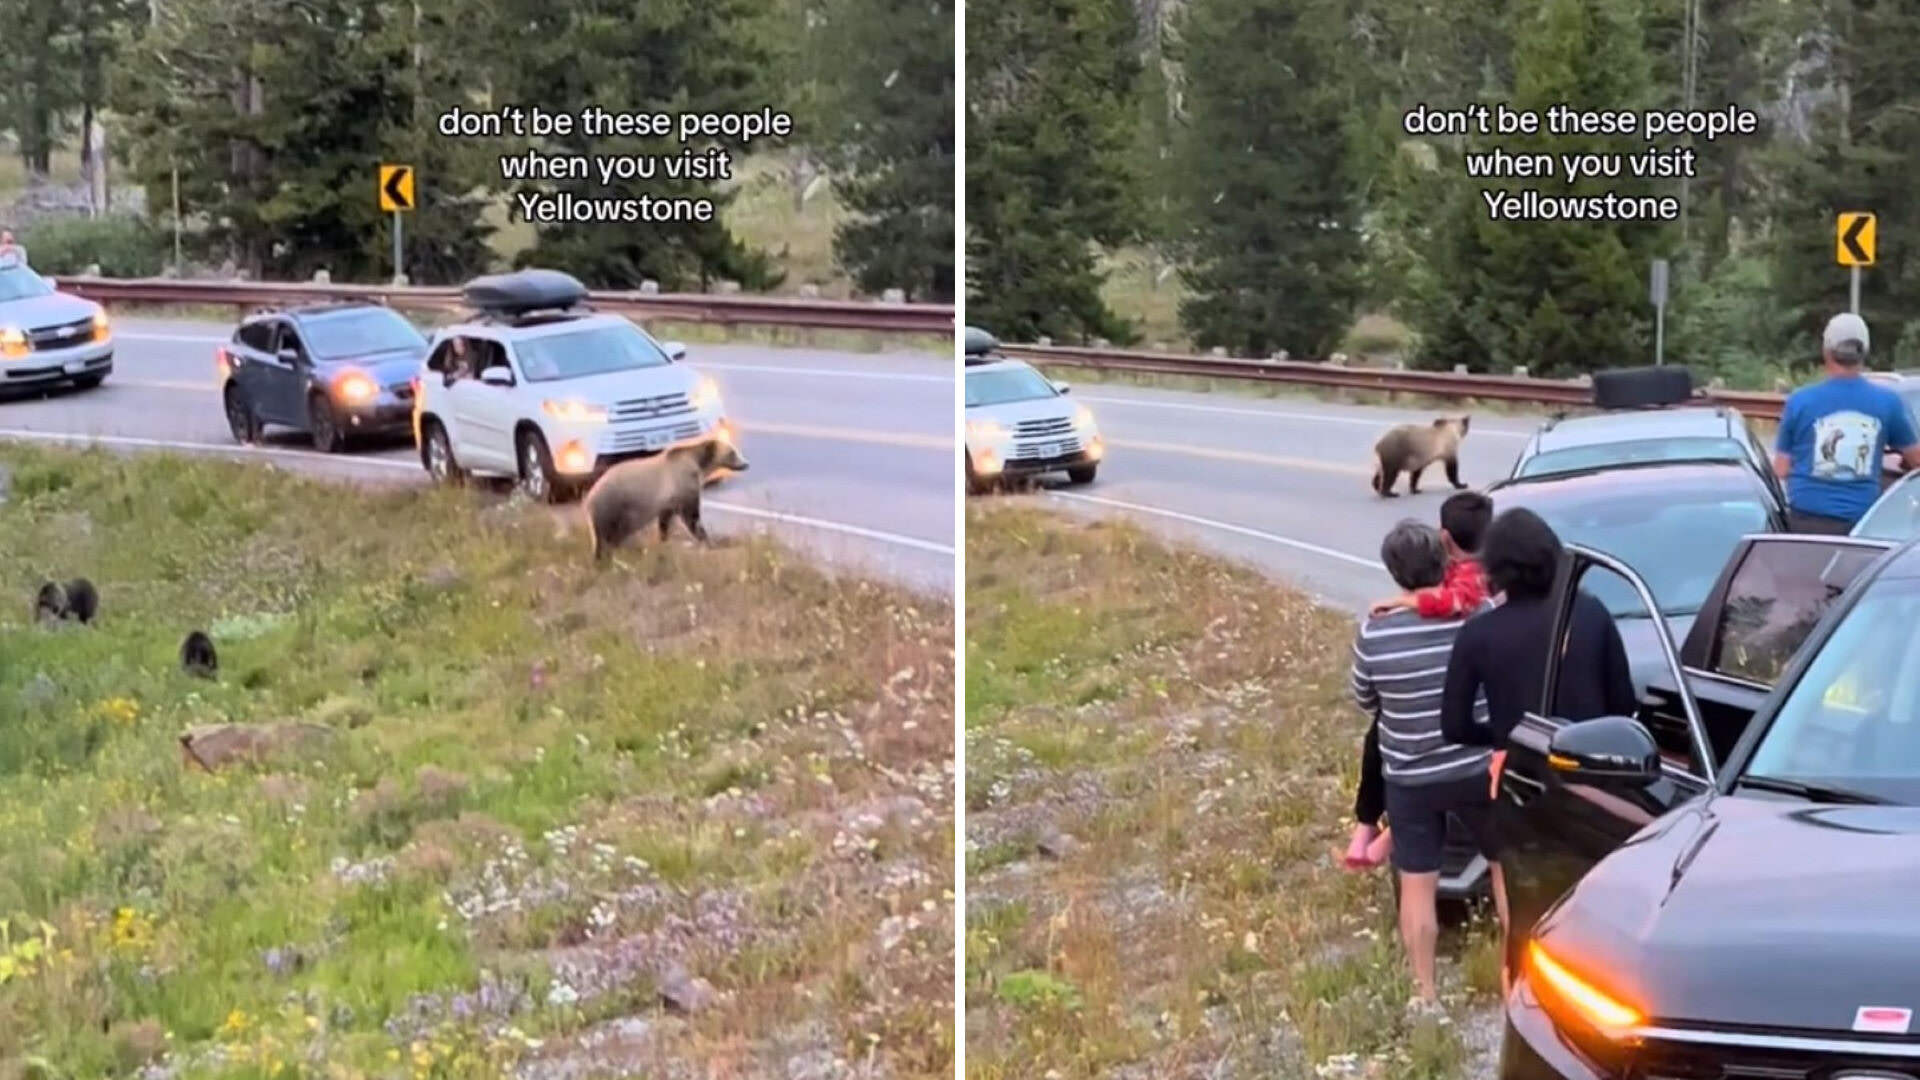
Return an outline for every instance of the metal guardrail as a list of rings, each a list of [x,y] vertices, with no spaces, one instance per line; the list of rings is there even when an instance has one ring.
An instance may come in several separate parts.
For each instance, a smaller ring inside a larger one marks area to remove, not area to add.
[[[954,332],[954,308],[950,305],[842,301],[726,294],[673,294],[632,291],[597,291],[589,294],[589,301],[597,310],[636,318],[727,325],[826,329],[952,336]],[[234,282],[65,276],[53,278],[60,289],[105,304],[163,304],[233,306],[241,310],[343,299],[367,300],[404,310],[461,310],[460,290],[456,287],[351,285],[316,282]]]
[[[1461,399],[1492,400],[1536,405],[1582,407],[1591,405],[1592,388],[1585,380],[1558,380],[1516,375],[1475,374],[1358,367],[1290,360],[1253,360],[1100,348],[1001,344],[1001,353],[1036,364],[1135,374],[1151,374],[1283,384]],[[1703,400],[1729,405],[1755,419],[1778,420],[1785,397],[1773,393],[1712,389],[1698,392]]]

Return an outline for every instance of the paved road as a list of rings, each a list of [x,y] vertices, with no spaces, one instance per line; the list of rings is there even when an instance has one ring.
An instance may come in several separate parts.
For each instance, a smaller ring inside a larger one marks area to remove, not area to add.
[[[922,354],[850,355],[811,350],[709,345],[691,347],[689,362],[720,382],[753,468],[712,489],[707,502],[715,532],[763,528],[839,566],[869,571],[950,594],[954,580],[956,462],[953,365],[949,359]],[[228,433],[214,380],[213,349],[230,336],[230,325],[122,318],[116,322],[116,373],[97,391],[0,402],[0,438],[87,441],[134,449],[206,450],[239,453]],[[340,459],[313,454],[294,436],[255,454],[318,473],[380,475],[426,482],[411,444],[359,449]]]
[[[1429,469],[1419,496],[1382,500],[1369,489],[1372,444],[1393,423],[1431,421],[1438,413],[1409,410],[1081,384],[1073,395],[1094,409],[1112,449],[1097,482],[1085,488],[1052,488],[1045,497],[1078,511],[1127,515],[1292,580],[1331,604],[1354,609],[1393,590],[1378,560],[1378,542],[1395,521],[1410,515],[1436,524],[1439,504],[1450,491],[1441,468]],[[1462,453],[1461,480],[1478,489],[1507,475],[1525,439],[1541,422],[1538,417],[1476,415]]]

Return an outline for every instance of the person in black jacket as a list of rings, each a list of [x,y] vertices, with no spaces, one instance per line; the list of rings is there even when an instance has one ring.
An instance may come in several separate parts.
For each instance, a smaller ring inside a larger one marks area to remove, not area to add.
[[[1490,746],[1504,752],[1509,734],[1527,711],[1541,710],[1552,620],[1550,597],[1564,548],[1551,527],[1534,512],[1518,507],[1500,514],[1489,528],[1480,553],[1491,591],[1505,596],[1497,607],[1467,621],[1454,642],[1442,697],[1441,729],[1450,743]],[[1552,717],[1571,722],[1609,715],[1635,716],[1638,704],[1624,645],[1615,620],[1602,602],[1583,590],[1576,596],[1562,652]],[[1474,723],[1474,701],[1481,692],[1485,694],[1488,724]]]

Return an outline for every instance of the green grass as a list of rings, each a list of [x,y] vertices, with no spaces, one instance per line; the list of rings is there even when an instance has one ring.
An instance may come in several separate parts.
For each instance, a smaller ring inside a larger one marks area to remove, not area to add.
[[[1234,1077],[1340,1075],[1451,1080],[1484,1073],[1455,1027],[1407,1023],[1402,1010],[1411,992],[1396,940],[1388,881],[1336,870],[1331,853],[1343,844],[1363,721],[1345,697],[1352,622],[1248,571],[1155,542],[1124,523],[1070,524],[1033,511],[988,505],[971,510],[967,527],[968,1073],[979,1080],[1181,1075]],[[1454,1015],[1483,1021],[1499,976],[1485,932],[1475,928],[1450,940]]]
[[[750,1072],[780,1071],[798,1053],[880,1058],[897,1076],[951,1075],[952,612],[882,586],[826,578],[765,541],[643,547],[603,572],[588,568],[580,532],[550,512],[458,491],[369,491],[201,459],[5,449],[12,490],[0,519],[0,591],[18,597],[0,631],[0,1078],[115,1076],[157,1062],[181,1077],[493,1077],[531,1061],[580,1066],[596,1026],[629,1015],[649,1023],[647,1052],[690,1065],[725,1058]],[[190,725],[318,723],[328,737],[255,763],[190,769],[177,739]],[[100,586],[103,610],[95,627],[28,625],[28,600],[41,580],[85,575]],[[714,1003],[682,1019],[663,1014],[655,993],[671,961],[716,989]],[[174,668],[180,637],[210,626],[221,651],[220,681],[191,680]]]

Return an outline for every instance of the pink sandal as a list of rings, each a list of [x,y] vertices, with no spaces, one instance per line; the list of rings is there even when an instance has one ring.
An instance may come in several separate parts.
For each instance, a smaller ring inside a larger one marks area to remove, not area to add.
[[[1382,833],[1374,826],[1357,824],[1354,828],[1349,846],[1342,857],[1342,862],[1348,870],[1358,872],[1372,869],[1379,864],[1371,856],[1372,849],[1379,843]]]

